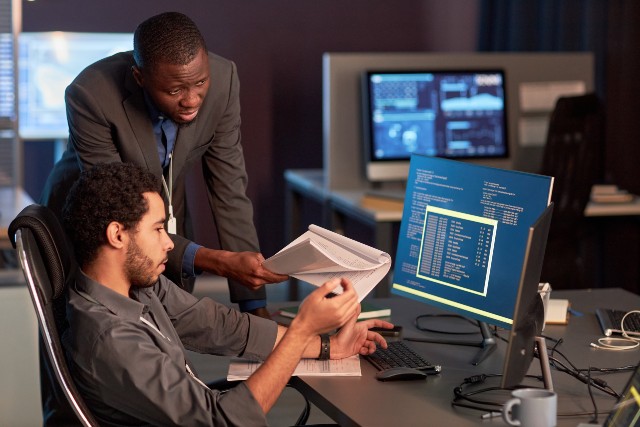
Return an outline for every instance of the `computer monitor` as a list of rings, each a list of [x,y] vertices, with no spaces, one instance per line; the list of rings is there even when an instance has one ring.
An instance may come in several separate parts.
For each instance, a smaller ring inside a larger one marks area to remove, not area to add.
[[[129,33],[86,33],[64,32],[23,32],[18,35],[18,102],[19,136],[23,139],[66,139],[68,135],[64,91],[74,78],[87,66],[98,60],[118,52],[132,50],[133,42],[133,35]]]
[[[496,346],[487,324],[494,325],[511,330],[512,342],[508,353],[515,352],[531,344],[531,351],[527,351],[525,357],[507,356],[509,382],[513,382],[524,364],[529,365],[535,336],[539,335],[544,316],[540,314],[541,300],[537,293],[539,279],[551,215],[551,194],[554,178],[544,176],[494,168],[445,159],[413,154],[411,160],[394,269],[392,293],[420,301],[480,321],[483,338],[481,342],[424,338],[425,341],[464,345],[475,345],[482,348],[472,363],[480,363]],[[539,317],[528,316],[533,313]]]
[[[466,160],[508,157],[505,71],[498,69],[462,70],[440,70],[366,71],[362,77],[362,112],[364,159],[366,177],[370,181],[404,181],[407,177],[411,153]]]

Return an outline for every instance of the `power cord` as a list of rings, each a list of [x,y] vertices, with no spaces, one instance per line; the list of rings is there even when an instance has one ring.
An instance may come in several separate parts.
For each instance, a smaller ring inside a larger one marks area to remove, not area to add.
[[[482,374],[465,378],[461,384],[454,388],[453,392],[455,397],[451,403],[452,407],[459,407],[482,411],[481,418],[486,419],[502,416],[502,408],[505,402],[500,402],[478,399],[472,396],[484,393],[495,391],[510,391],[520,388],[532,388],[528,385],[505,388],[493,386],[474,390],[463,391],[465,387],[484,383],[489,378],[503,376],[500,374]],[[557,417],[593,416],[595,412],[575,412],[573,413],[559,413]],[[526,377],[535,379],[542,382],[541,376],[527,375]]]
[[[622,332],[622,337],[605,337],[599,338],[597,344],[592,342],[589,346],[598,349],[613,351],[621,351],[630,350],[636,348],[640,345],[640,338],[633,337],[628,334],[628,330],[624,326],[626,318],[633,313],[640,313],[640,310],[631,310],[626,313],[621,320],[620,329]]]
[[[589,394],[591,400],[594,408],[594,413],[592,418],[589,423],[596,424],[598,423],[598,410],[597,405],[594,398],[591,386],[592,383],[591,378],[591,368],[589,367],[587,373],[588,371],[588,378],[587,387]]]
[[[592,378],[590,374],[592,370],[591,367],[588,371],[588,375],[586,375],[579,370],[560,352],[556,350],[556,353],[562,356],[571,367],[570,368],[558,359],[552,356],[549,356],[550,362],[553,362],[553,366],[557,371],[565,373],[575,378],[588,386],[592,386],[605,393],[619,399],[619,394],[608,385],[607,382],[600,378]]]

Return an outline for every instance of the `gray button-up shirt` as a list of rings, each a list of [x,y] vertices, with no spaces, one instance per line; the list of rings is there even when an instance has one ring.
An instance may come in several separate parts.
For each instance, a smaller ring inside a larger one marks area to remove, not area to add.
[[[152,287],[131,289],[131,298],[127,298],[92,280],[79,271],[75,287],[69,290],[67,313],[70,326],[63,336],[63,342],[76,385],[101,425],[112,426],[126,425],[181,426],[243,426],[266,425],[265,415],[245,384],[241,384],[225,393],[208,389],[189,375],[184,348],[197,352],[220,355],[239,355],[246,358],[263,359],[271,352],[276,340],[277,327],[274,322],[239,312],[207,298],[199,300],[161,276],[157,284]]]

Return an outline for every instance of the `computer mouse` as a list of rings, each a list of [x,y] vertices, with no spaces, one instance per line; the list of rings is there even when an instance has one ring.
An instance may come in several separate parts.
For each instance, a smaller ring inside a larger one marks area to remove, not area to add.
[[[387,381],[408,380],[427,379],[427,373],[412,368],[404,367],[396,367],[376,372],[376,378],[380,381]]]

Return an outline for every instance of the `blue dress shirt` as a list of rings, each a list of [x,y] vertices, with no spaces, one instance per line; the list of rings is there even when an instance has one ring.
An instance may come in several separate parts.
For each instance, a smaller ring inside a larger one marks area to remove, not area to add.
[[[170,119],[163,116],[152,101],[145,92],[145,99],[151,119],[161,165],[165,170],[170,164],[170,156],[173,151],[177,137],[178,131],[178,125]],[[191,277],[198,275],[202,272],[195,269],[195,254],[202,246],[192,242],[187,247],[183,256],[182,265],[183,272]],[[266,300],[261,299],[257,300],[250,300],[240,301],[239,304],[241,311],[249,311],[266,306]]]

